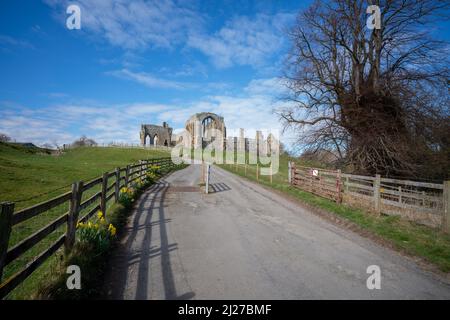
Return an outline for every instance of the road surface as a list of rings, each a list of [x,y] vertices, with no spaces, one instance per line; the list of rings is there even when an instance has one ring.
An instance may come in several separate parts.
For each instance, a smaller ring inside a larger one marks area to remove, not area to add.
[[[322,219],[295,203],[258,185],[216,167],[212,167],[212,193],[206,194],[200,191],[200,165],[191,165],[185,169],[172,173],[143,194],[129,220],[123,240],[111,259],[106,285],[107,298],[114,299],[450,299],[450,285],[436,275],[423,271],[412,261],[371,241]],[[369,265],[378,265],[381,271],[381,289],[368,290],[366,283],[369,276],[366,272]]]

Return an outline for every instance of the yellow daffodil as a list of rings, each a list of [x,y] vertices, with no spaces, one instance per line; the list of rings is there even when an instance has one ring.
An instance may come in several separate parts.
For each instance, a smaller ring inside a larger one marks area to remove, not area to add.
[[[111,224],[109,224],[108,230],[111,234],[113,237],[116,233],[116,228]]]
[[[103,213],[100,211],[98,211],[97,216],[100,220],[101,219],[103,218]]]

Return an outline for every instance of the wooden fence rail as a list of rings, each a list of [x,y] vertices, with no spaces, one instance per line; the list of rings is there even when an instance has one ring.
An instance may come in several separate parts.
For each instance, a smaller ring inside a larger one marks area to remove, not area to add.
[[[410,220],[433,227],[439,227],[446,232],[450,232],[450,180],[443,184],[429,183],[406,180],[384,178],[379,175],[373,176],[364,176],[341,173],[340,170],[329,170],[298,166],[293,162],[289,162],[289,182],[293,186],[301,189],[338,202],[342,202],[372,210],[377,213],[402,216]]]
[[[83,147],[92,147],[113,148],[117,148],[124,149],[122,148],[136,149],[157,150],[164,151],[168,151],[172,150],[173,146],[169,146],[149,145],[143,146],[140,144],[118,143],[98,143],[100,144],[92,145],[87,145]],[[62,147],[63,150],[73,149],[74,148],[78,148],[78,146],[74,146],[70,144],[64,144]]]
[[[117,168],[113,171],[104,173],[102,177],[96,178],[86,183],[80,181],[73,183],[71,191],[41,203],[14,213],[14,203],[9,202],[1,203],[0,210],[0,299],[2,299],[21,283],[49,257],[64,245],[66,252],[70,251],[75,243],[76,229],[77,222],[85,222],[93,215],[100,210],[106,215],[107,202],[113,199],[118,202],[120,189],[145,176],[150,165],[157,165],[164,169],[171,167],[173,163],[170,158],[161,158],[159,159],[142,160],[135,164],[129,165],[124,168]],[[9,239],[14,226],[50,210],[69,201],[69,211],[64,214],[13,246],[9,247]],[[62,235],[46,249],[19,271],[3,281],[2,277],[5,267],[36,245],[66,223],[66,232]],[[94,194],[82,202],[83,193],[101,184],[101,191]],[[79,213],[98,202],[100,202],[80,219]]]

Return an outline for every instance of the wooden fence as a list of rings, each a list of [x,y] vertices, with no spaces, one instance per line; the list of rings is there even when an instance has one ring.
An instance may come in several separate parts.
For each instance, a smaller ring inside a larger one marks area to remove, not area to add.
[[[281,182],[286,183],[286,178],[282,178],[277,174],[275,174],[273,169],[272,164],[263,166],[258,163],[254,164],[250,164],[246,162],[243,164],[235,162],[231,164],[223,164],[234,171],[244,173],[244,176],[255,176],[256,181],[266,181],[272,183],[276,178],[277,182]],[[267,170],[268,174],[261,174],[261,169]]]
[[[142,146],[141,144],[119,143],[97,143],[99,144],[91,145],[87,145],[83,147],[93,147],[112,148],[133,149],[158,150],[163,151],[169,151],[169,152],[174,148],[171,146],[149,145]],[[77,148],[77,147],[70,144],[65,144],[62,146],[62,150],[66,150],[70,149]]]
[[[72,190],[52,199],[14,213],[14,203],[9,202],[1,204],[0,219],[0,299],[4,297],[27,278],[31,274],[48,258],[62,246],[64,245],[66,252],[71,250],[75,242],[76,228],[77,222],[85,222],[93,215],[100,210],[106,215],[107,202],[113,199],[117,202],[121,188],[129,185],[137,179],[145,177],[148,167],[152,165],[160,165],[163,170],[173,165],[170,157],[158,159],[142,160],[137,163],[129,165],[123,168],[116,168],[115,171],[105,173],[101,176],[86,183],[80,181],[73,183]],[[9,248],[9,239],[14,226],[50,210],[69,201],[69,211],[23,240]],[[66,224],[66,232],[60,236],[45,250],[37,256],[22,269],[2,282],[2,277],[4,268],[40,242],[64,224]],[[96,186],[101,186],[101,190],[82,201],[82,195]],[[89,211],[79,219],[80,211]]]
[[[416,222],[434,227],[440,227],[446,232],[450,231],[450,180],[440,184],[385,178],[379,175],[373,176],[364,176],[341,173],[340,170],[329,170],[298,166],[290,161],[289,166],[289,180],[291,185],[323,197],[372,210],[377,213],[383,213],[389,215],[399,215]]]

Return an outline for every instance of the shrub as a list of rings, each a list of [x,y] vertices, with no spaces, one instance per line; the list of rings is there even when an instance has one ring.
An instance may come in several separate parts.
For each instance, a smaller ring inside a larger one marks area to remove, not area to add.
[[[96,146],[97,144],[95,140],[89,138],[84,135],[83,136],[76,140],[72,143],[72,147],[76,148],[77,147],[87,147]]]
[[[10,136],[6,135],[7,134],[0,133],[0,142],[10,142],[12,140]]]

